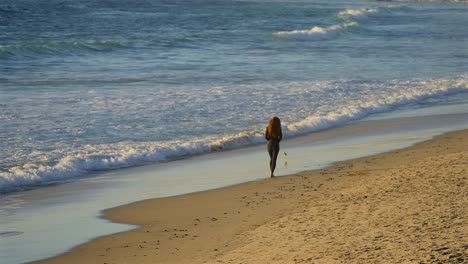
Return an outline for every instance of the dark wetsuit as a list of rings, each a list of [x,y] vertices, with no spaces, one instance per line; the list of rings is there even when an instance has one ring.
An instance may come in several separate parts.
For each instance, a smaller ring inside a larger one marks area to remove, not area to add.
[[[282,135],[275,137],[269,135],[268,126],[265,132],[265,138],[268,142],[267,149],[268,147],[268,151],[270,158],[270,169],[273,173],[276,167],[276,162],[280,149],[279,143],[282,139]]]

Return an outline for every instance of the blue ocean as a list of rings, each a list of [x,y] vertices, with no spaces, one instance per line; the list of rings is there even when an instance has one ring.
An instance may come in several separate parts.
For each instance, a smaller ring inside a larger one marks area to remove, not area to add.
[[[468,92],[468,5],[464,2],[359,1],[281,0],[268,1],[260,0],[190,0],[183,1],[135,0],[1,0],[0,9],[0,193],[25,190],[54,182],[73,179],[97,171],[164,162],[219,150],[239,148],[261,143],[264,126],[270,117],[277,115],[282,119],[286,136],[291,137],[338,126],[382,112],[389,112],[402,107],[435,104],[455,94]]]
[[[281,117],[285,142],[327,132],[330,141],[324,145],[314,145],[309,153],[299,146],[290,152],[289,169],[279,168],[279,174],[288,174],[341,160],[402,147],[454,128],[466,127],[468,106],[468,1],[280,0],[0,0],[0,263],[20,263],[56,255],[97,236],[130,229],[97,218],[103,209],[138,200],[179,194],[229,185],[261,178],[267,175],[266,150],[251,150],[264,143],[263,132],[270,117]],[[377,121],[362,128],[334,134],[330,131],[370,121]],[[409,116],[425,117],[388,122],[384,121]],[[346,133],[363,139],[349,143]],[[417,131],[442,128],[434,132]]]

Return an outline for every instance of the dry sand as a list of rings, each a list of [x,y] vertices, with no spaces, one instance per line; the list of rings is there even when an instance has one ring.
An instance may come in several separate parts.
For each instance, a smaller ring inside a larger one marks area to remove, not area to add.
[[[386,263],[468,263],[468,192],[467,188],[468,168],[468,129],[449,133],[406,149],[339,163],[329,168],[238,185],[221,189],[168,198],[147,200],[105,211],[105,217],[118,222],[137,224],[142,228],[98,238],[62,255],[39,263]]]

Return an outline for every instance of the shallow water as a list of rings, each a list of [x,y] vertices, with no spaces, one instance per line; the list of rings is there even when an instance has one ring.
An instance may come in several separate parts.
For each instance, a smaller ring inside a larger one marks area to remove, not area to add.
[[[261,143],[264,126],[273,115],[282,118],[286,136],[295,136],[342,125],[354,120],[397,109],[438,103],[450,95],[467,93],[468,65],[467,30],[462,30],[468,23],[468,4],[450,2],[436,3],[348,1],[206,1],[92,1],[88,0],[70,1],[4,0],[0,5],[0,165],[0,192],[18,191],[83,176],[98,171],[168,161],[223,149],[233,149]]]
[[[264,146],[255,147],[199,156],[173,162],[102,172],[64,184],[58,184],[32,190],[4,195],[0,202],[1,229],[5,236],[0,235],[0,259],[6,263],[19,263],[57,255],[93,238],[134,228],[133,226],[111,223],[98,217],[104,209],[145,199],[170,196],[223,187],[249,181],[264,179],[268,176],[268,157]],[[404,117],[393,119],[383,116],[381,120],[363,122],[285,141],[281,145],[281,154],[278,159],[277,176],[325,167],[336,161],[345,160],[405,147],[448,131],[468,127],[468,112],[437,116],[411,116],[411,112],[403,111]]]
[[[270,117],[277,115],[282,119],[285,136],[281,151],[289,153],[280,157],[278,174],[283,175],[324,166],[336,161],[404,147],[447,131],[467,127],[468,97],[468,32],[464,29],[468,23],[468,5],[457,1],[445,2],[300,1],[264,0],[229,1],[182,1],[2,0],[0,7],[0,263],[20,263],[58,254],[97,236],[125,230],[132,227],[110,223],[97,217],[103,209],[143,199],[174,195],[219,187],[263,178],[268,168],[263,142],[262,132]]]

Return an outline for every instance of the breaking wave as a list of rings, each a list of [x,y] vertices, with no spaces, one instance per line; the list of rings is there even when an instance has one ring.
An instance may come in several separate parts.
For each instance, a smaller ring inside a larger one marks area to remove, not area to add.
[[[159,142],[123,142],[110,144],[87,145],[54,150],[38,154],[41,159],[3,169],[0,173],[0,193],[4,193],[23,189],[81,176],[100,170],[106,170],[176,160],[184,157],[254,145],[263,142],[263,126],[259,125],[257,129],[235,134]],[[322,96],[329,96],[328,92],[332,91],[334,95],[344,99],[332,105],[314,107],[310,115],[296,121],[288,122],[288,118],[283,119],[283,129],[286,137],[297,136],[345,124],[351,121],[361,119],[373,114],[390,111],[398,107],[419,102],[423,100],[463,92],[468,92],[468,76],[464,75],[454,79],[448,79],[370,82],[354,81],[338,81],[317,83],[302,83],[297,87],[308,87],[316,85],[321,85]],[[57,155],[52,158],[50,153]],[[314,89],[314,94],[320,93]],[[307,100],[315,100],[313,97]]]
[[[328,40],[333,39],[350,29],[355,28],[361,25],[358,23],[363,23],[371,17],[385,11],[397,9],[403,9],[403,6],[390,6],[383,8],[373,8],[351,9],[347,9],[336,14],[336,17],[340,20],[344,22],[342,23],[326,27],[315,26],[310,29],[302,30],[282,31],[273,33],[273,36],[289,39],[300,40],[318,41],[323,40]]]
[[[337,17],[341,19],[351,19],[359,21],[362,21],[368,19],[370,15],[371,16],[377,14],[380,10],[377,8],[366,8],[362,9],[349,9],[342,11],[337,14]]]
[[[331,26],[326,28],[318,27],[320,26],[315,26],[309,30],[295,30],[291,31],[277,32],[273,34],[275,36],[289,39],[304,40],[316,40],[314,41],[323,40],[327,40],[332,39],[338,36],[338,34],[344,31],[348,28],[353,27],[357,27],[359,24],[356,22],[347,23]]]

